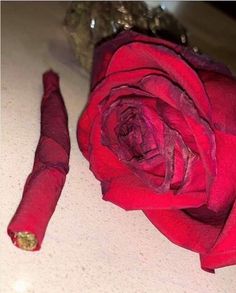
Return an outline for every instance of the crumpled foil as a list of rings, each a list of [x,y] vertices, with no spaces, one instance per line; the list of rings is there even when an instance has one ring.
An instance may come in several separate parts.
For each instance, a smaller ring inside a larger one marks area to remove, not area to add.
[[[160,6],[149,9],[145,2],[141,1],[77,1],[71,3],[66,13],[64,21],[64,26],[71,44],[74,50],[76,57],[83,68],[89,72],[91,71],[93,54],[94,47],[101,42],[109,38],[114,36],[122,30],[129,30],[131,29],[148,35],[161,37],[180,44],[187,44],[187,33],[185,28],[167,11]]]

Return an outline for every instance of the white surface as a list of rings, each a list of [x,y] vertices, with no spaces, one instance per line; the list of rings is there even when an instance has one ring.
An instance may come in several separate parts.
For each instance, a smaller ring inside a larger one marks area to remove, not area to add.
[[[65,11],[66,4],[61,2],[37,2],[33,3],[15,2],[4,2],[2,6],[2,117],[1,188],[0,247],[0,293],[85,293],[89,292],[174,293],[203,293],[207,292],[232,293],[236,292],[236,267],[229,267],[217,270],[215,275],[200,270],[198,255],[174,245],[155,229],[141,212],[126,212],[111,204],[101,200],[99,183],[89,170],[88,163],[82,156],[78,148],[75,134],[78,117],[86,102],[88,87],[88,80],[74,61],[73,55],[67,44],[65,36],[61,26]],[[25,252],[13,246],[6,232],[7,226],[20,200],[26,177],[32,168],[33,158],[39,135],[40,104],[42,93],[41,74],[50,67],[60,74],[62,91],[68,111],[71,140],[72,145],[70,163],[70,169],[64,189],[55,212],[50,222],[41,250],[35,253]]]

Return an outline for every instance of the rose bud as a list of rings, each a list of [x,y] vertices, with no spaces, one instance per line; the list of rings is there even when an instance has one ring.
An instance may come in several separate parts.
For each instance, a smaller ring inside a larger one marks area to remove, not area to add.
[[[65,182],[66,175],[69,169],[69,164],[70,143],[68,127],[67,114],[63,99],[59,87],[59,76],[51,70],[43,74],[44,94],[41,106],[41,132],[37,148],[35,154],[33,169],[28,177],[24,187],[23,196],[18,208],[8,227],[8,233],[15,245],[20,248],[26,250],[39,250],[41,246],[48,223],[53,213]]]
[[[170,240],[176,244],[200,254],[202,268],[211,272],[216,268],[236,264],[236,86],[236,80],[225,66],[212,60],[208,56],[196,54],[192,49],[163,40],[128,31],[120,34],[115,38],[100,45],[95,51],[91,90],[87,105],[79,120],[77,134],[79,146],[84,155],[90,161],[90,167],[97,179],[101,181],[103,199],[111,202],[127,210],[142,210],[152,223]]]

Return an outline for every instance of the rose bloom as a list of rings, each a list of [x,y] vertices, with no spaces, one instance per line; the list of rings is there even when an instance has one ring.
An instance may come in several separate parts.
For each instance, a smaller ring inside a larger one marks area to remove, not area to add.
[[[206,56],[195,53],[191,49],[160,39],[149,37],[129,31],[120,34],[115,38],[100,45],[95,51],[90,98],[78,124],[77,137],[81,151],[90,163],[90,167],[97,179],[101,181],[103,199],[111,202],[127,210],[142,210],[151,222],[170,240],[178,245],[199,253],[202,268],[213,273],[215,268],[236,264],[236,80],[225,66],[212,60]]]

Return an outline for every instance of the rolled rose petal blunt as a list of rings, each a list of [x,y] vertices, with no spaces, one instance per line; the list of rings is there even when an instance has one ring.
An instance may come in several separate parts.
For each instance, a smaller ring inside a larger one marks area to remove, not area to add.
[[[43,77],[44,93],[41,105],[41,132],[37,148],[35,154],[33,169],[26,181],[24,188],[22,199],[15,214],[10,223],[7,231],[13,242],[19,248],[30,251],[39,250],[45,234],[47,226],[55,208],[65,182],[66,175],[69,169],[70,140],[69,135],[67,114],[66,110],[59,86],[59,76],[51,70],[44,73]]]

